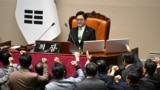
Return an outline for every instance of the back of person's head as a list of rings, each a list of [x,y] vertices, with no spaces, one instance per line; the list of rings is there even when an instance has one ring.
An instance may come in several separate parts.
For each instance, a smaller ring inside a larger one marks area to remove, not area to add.
[[[11,56],[10,52],[6,49],[2,49],[0,52],[0,59],[3,65],[9,65],[9,57],[11,57]]]
[[[87,76],[95,76],[96,75],[98,70],[98,66],[93,62],[91,62],[87,64],[85,68],[85,73],[86,71]]]
[[[123,53],[121,57],[122,57],[122,61],[124,61],[128,64],[130,64],[134,63],[134,54],[130,52],[126,52],[128,53]]]
[[[55,63],[52,68],[52,72],[56,79],[60,79],[64,77],[65,75],[66,70],[65,72],[65,66],[61,63],[55,62]]]
[[[83,11],[79,11],[76,13],[76,17],[80,15],[82,15],[86,21],[87,17],[87,14]]]
[[[32,57],[27,53],[23,53],[19,58],[19,60],[21,67],[25,68],[29,68],[29,66],[30,66],[32,61]]]
[[[126,78],[127,83],[132,84],[137,84],[139,81],[140,77],[138,73],[136,72],[138,71],[132,71],[130,72],[129,72]],[[129,83],[128,81],[129,79]]]
[[[107,64],[106,60],[102,59],[100,59],[96,61],[96,63],[98,67],[98,72],[101,73],[106,73],[107,68]]]
[[[38,61],[40,62],[36,63],[35,68],[36,72],[40,75],[43,75],[43,62],[42,61]]]
[[[144,68],[145,68],[147,73],[152,76],[153,76],[155,71],[157,67],[157,63],[154,61],[150,59],[148,59],[145,61]]]

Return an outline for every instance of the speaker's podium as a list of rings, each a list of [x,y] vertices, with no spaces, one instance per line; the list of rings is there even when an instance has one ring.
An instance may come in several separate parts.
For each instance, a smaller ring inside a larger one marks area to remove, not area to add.
[[[129,44],[129,39],[127,38],[122,38],[120,39],[111,39],[106,41],[102,40],[96,40],[88,41],[84,41],[83,48],[84,49],[80,49],[75,45],[70,42],[66,41],[66,42],[53,41],[49,41],[37,40],[35,41],[34,52],[38,52],[51,53],[56,53],[67,54],[71,54],[75,52],[81,52],[81,54],[85,55],[86,50],[87,51],[94,56],[100,57],[98,56],[104,57],[102,56],[107,57],[118,55],[124,52],[127,52],[127,50],[125,46],[127,44]]]
[[[82,52],[80,53],[84,56],[86,51],[88,50],[91,55],[92,53],[93,60],[102,59],[100,58],[107,60],[108,62],[106,63],[111,64],[117,64],[119,63],[120,55],[125,52],[127,52],[126,46],[124,45],[129,44],[129,39],[127,38],[121,38],[119,39],[112,39],[104,41],[105,40],[98,40],[88,41],[84,41],[83,47],[84,48],[80,50],[78,47],[67,41],[66,42],[52,41],[46,41],[38,40],[34,43],[36,44],[34,50],[36,52],[54,53],[67,54],[71,54],[75,52]],[[137,54],[138,52],[138,48],[136,48]]]

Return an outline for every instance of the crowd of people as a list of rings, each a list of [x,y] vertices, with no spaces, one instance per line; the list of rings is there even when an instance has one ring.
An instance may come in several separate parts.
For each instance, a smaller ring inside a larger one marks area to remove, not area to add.
[[[76,72],[77,75],[69,77],[65,76],[67,71],[66,70],[67,67],[65,65],[58,57],[55,57],[53,61],[54,63],[52,67],[52,71],[53,75],[49,75],[48,71],[47,58],[43,58],[33,67],[32,68],[35,68],[35,72],[31,71],[32,62],[32,57],[27,52],[23,51],[20,52],[21,54],[19,58],[20,65],[16,64],[13,63],[14,59],[13,59],[11,54],[8,50],[4,49],[5,50],[1,50],[0,56],[0,60],[4,66],[0,68],[0,83],[1,87],[0,90],[160,90],[160,58],[155,58],[155,60],[147,59],[143,65],[136,54],[132,53],[133,52],[122,53],[121,57],[122,59],[122,66],[114,65],[107,65],[107,60],[102,59],[98,59],[93,61],[91,56],[87,50],[86,55],[87,59],[86,61],[85,68],[83,70],[79,65],[80,53],[77,52],[73,55],[75,56],[75,60],[71,61],[71,66],[72,64],[75,68]]]

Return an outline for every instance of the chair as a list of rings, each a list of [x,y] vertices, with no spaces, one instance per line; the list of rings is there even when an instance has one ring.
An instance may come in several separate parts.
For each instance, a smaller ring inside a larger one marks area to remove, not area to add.
[[[109,39],[110,26],[111,20],[110,22],[110,18],[106,17],[106,16],[99,13],[97,13],[94,11],[90,12],[88,12],[86,13],[88,17],[86,23],[86,24],[94,29],[95,29],[96,36],[96,40],[105,40]],[[77,26],[76,20],[76,16],[71,16],[69,19],[69,25],[70,29],[71,29]]]

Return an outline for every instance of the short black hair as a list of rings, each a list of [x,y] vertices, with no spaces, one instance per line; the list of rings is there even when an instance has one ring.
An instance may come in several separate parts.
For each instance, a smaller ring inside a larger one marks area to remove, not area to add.
[[[85,68],[85,69],[87,76],[95,76],[96,75],[98,70],[98,66],[93,62],[91,62],[87,64]]]
[[[128,79],[130,80],[131,84],[137,84],[140,78],[139,73],[138,75],[137,71],[132,71],[128,73],[127,78]]]
[[[27,53],[23,53],[19,58],[20,65],[24,68],[29,68],[30,64],[31,66],[32,59],[31,55],[30,55]]]
[[[43,75],[43,63],[44,62],[40,61],[36,63],[35,68],[36,72],[40,75]]]
[[[52,72],[55,77],[55,78],[60,79],[64,77],[65,73],[66,70],[64,65],[62,64],[64,63],[60,63],[56,62],[55,63],[52,68]]]
[[[107,68],[107,64],[106,60],[102,59],[98,59],[96,62],[96,63],[98,67],[98,72],[101,73],[105,73]]]
[[[130,52],[126,52],[128,53],[123,53],[121,57],[122,59],[122,61],[126,61],[126,63],[130,64],[134,63],[134,54]]]
[[[150,59],[147,59],[145,62],[144,67],[149,75],[153,76],[154,73],[157,67],[157,63],[154,61]]]
[[[9,57],[11,57],[11,56],[10,52],[6,49],[2,49],[0,52],[0,59],[3,65],[9,65]]]
[[[87,17],[87,14],[83,11],[79,11],[76,13],[76,17],[80,15],[82,15],[86,21]]]

